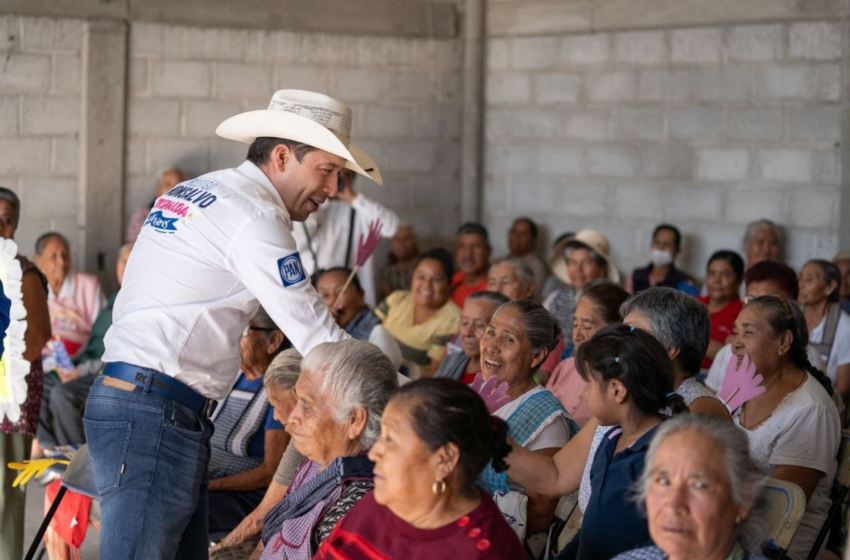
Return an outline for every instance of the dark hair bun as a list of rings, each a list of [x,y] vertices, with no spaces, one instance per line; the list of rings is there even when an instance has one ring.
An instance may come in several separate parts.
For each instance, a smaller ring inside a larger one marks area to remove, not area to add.
[[[505,421],[495,416],[491,416],[493,431],[492,456],[492,467],[497,472],[503,472],[507,470],[509,466],[505,463],[505,459],[513,448],[508,444],[507,440],[509,427]]]

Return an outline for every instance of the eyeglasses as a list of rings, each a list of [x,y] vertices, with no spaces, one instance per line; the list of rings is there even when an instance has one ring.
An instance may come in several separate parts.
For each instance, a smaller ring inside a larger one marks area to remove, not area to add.
[[[248,325],[243,329],[241,337],[246,337],[250,335],[250,331],[254,330],[262,332],[273,332],[279,329],[273,328],[259,327]]]

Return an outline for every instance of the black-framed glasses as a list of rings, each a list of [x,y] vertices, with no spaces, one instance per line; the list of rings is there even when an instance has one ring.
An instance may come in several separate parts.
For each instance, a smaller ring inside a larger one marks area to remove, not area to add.
[[[259,327],[248,325],[243,329],[241,337],[247,337],[252,330],[263,332],[273,332],[279,329],[274,328],[264,327]]]

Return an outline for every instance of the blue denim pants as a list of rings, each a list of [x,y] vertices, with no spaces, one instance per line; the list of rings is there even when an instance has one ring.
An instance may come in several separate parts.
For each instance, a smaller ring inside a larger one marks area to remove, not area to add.
[[[128,391],[103,384],[104,376],[99,375],[89,394],[83,419],[97,487],[101,495],[102,524],[100,542],[100,557],[110,559],[183,560],[208,559],[208,464],[210,456],[209,441],[213,430],[211,422],[180,403],[141,387]]]

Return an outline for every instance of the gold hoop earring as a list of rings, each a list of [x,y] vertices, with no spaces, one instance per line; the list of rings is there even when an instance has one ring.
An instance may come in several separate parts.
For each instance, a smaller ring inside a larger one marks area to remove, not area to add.
[[[435,495],[440,495],[446,492],[447,487],[445,481],[438,479],[432,485],[432,493]]]

